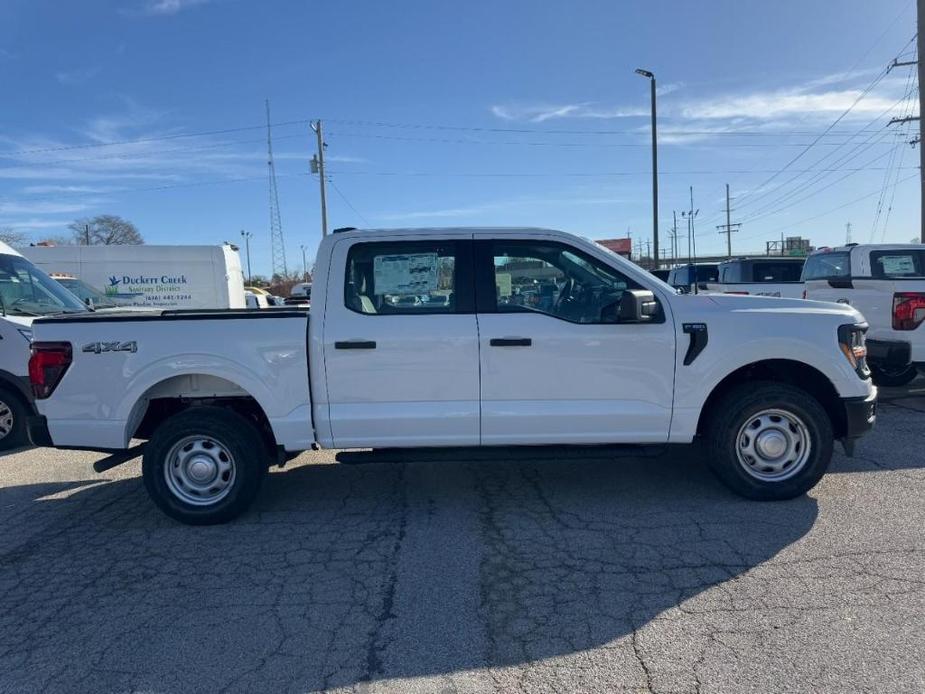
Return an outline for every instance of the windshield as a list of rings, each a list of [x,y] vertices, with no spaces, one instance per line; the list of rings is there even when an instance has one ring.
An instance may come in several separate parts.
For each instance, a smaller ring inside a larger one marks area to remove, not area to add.
[[[11,255],[0,255],[0,298],[5,315],[36,316],[70,312],[84,312],[86,308],[79,299],[44,273],[23,257]]]
[[[94,308],[112,308],[120,306],[99,290],[78,279],[66,278],[58,278],[56,281],[62,285],[73,294],[86,303],[87,299],[91,300]]]

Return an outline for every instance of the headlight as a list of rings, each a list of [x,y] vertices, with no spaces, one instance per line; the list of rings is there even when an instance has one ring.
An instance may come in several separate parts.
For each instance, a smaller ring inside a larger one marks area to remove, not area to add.
[[[838,339],[840,350],[861,379],[869,378],[870,373],[866,361],[867,352],[865,335],[869,326],[865,322],[860,324],[847,324],[838,327]]]

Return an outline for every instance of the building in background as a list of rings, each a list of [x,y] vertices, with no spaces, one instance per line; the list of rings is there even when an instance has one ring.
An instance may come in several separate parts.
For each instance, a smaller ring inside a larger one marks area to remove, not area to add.
[[[630,237],[625,238],[607,239],[597,240],[596,243],[628,259],[632,259],[632,241]]]

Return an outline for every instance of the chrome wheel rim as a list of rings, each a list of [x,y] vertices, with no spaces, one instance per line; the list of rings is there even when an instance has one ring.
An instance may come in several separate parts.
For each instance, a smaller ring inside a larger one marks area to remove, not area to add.
[[[767,409],[750,416],[739,430],[736,440],[736,453],[739,464],[750,476],[761,481],[782,481],[790,478],[797,474],[805,467],[811,452],[811,441],[809,431],[802,419],[791,412],[779,409]]]
[[[200,435],[186,437],[177,442],[169,451],[164,469],[166,483],[172,494],[185,503],[197,506],[206,506],[214,504],[225,498],[232,488],[235,478],[235,462],[233,456],[223,444],[214,438]]]
[[[4,438],[12,431],[14,424],[13,414],[11,409],[7,403],[3,401],[0,401],[0,439]]]

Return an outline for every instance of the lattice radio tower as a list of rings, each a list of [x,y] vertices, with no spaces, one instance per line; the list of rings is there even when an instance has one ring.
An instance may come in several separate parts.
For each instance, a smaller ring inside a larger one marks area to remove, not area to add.
[[[267,127],[268,165],[271,249],[272,261],[272,274],[281,277],[288,277],[286,262],[285,248],[281,223],[275,167],[273,157],[270,118],[270,106],[268,98],[266,104]]]

